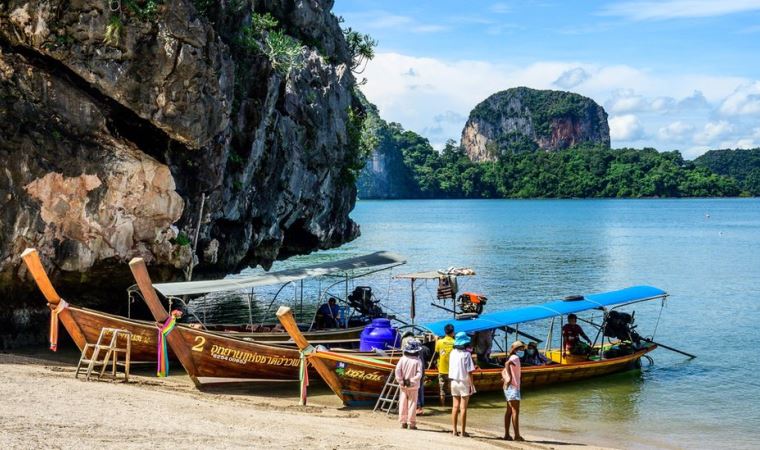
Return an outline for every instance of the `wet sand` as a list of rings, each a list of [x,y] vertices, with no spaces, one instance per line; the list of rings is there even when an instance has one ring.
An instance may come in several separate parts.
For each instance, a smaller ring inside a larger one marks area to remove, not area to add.
[[[343,408],[335,396],[316,386],[310,390],[309,406],[299,406],[296,396],[297,386],[292,383],[265,386],[248,384],[236,387],[215,387],[197,391],[186,375],[174,365],[169,378],[156,378],[149,366],[135,369],[128,383],[117,381],[84,381],[74,378],[76,355],[40,353],[30,354],[0,353],[0,448],[145,448],[309,448],[320,449],[361,448],[429,448],[444,449],[491,448],[546,449],[600,448],[553,439],[543,439],[527,429],[523,433],[530,442],[519,444],[499,439],[502,430],[487,431],[468,427],[472,438],[452,437],[448,430],[448,410],[433,407],[419,421],[417,431],[401,429],[395,418],[369,411]]]

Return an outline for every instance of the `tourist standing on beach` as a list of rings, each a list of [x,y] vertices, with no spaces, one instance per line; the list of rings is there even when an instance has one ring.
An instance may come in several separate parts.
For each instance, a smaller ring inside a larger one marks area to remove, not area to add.
[[[448,376],[450,383],[451,393],[453,400],[452,419],[453,435],[458,436],[457,428],[458,416],[461,411],[461,436],[466,437],[470,436],[466,432],[466,422],[467,408],[470,395],[475,393],[472,373],[475,369],[471,353],[466,350],[471,341],[470,337],[464,332],[458,332],[455,337],[453,349],[450,354]]]
[[[418,356],[421,349],[420,343],[415,339],[409,339],[403,348],[403,355],[399,360],[395,369],[395,377],[400,387],[399,412],[399,419],[402,428],[417,429],[416,424],[418,391],[423,372],[422,364]]]
[[[424,372],[428,364],[431,360],[431,350],[425,345],[420,344],[420,350],[418,357],[421,363],[423,374],[420,382],[417,403],[417,414],[418,416],[423,414],[424,400],[424,390],[425,376]],[[407,331],[402,335],[401,346],[402,350],[406,345],[406,344],[410,339],[414,339],[414,335],[412,331]]]
[[[514,429],[514,441],[524,441],[519,431],[520,393],[521,369],[521,356],[517,353],[525,350],[525,345],[519,339],[512,343],[510,348],[508,361],[502,372],[502,376],[504,383],[504,392],[507,403],[504,419],[505,425],[504,440],[513,440],[509,433],[511,423]]]
[[[438,358],[438,364],[437,362],[440,402],[441,407],[445,405],[445,399],[447,394],[450,394],[449,377],[449,356],[454,346],[454,326],[451,324],[446,324],[444,329],[445,336],[436,340],[435,351]]]

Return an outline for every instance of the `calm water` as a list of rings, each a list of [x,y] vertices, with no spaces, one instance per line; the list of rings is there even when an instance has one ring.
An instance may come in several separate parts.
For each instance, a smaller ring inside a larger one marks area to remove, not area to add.
[[[700,200],[423,201],[360,201],[352,216],[362,227],[362,237],[340,249],[280,263],[275,268],[328,258],[338,258],[384,249],[404,254],[410,262],[392,273],[469,265],[479,273],[459,288],[483,292],[489,297],[488,310],[538,303],[571,294],[600,292],[638,284],[651,284],[671,293],[657,326],[655,339],[698,355],[693,361],[662,349],[653,352],[654,364],[639,371],[589,381],[524,392],[522,422],[528,426],[541,429],[541,434],[561,433],[575,439],[625,447],[736,448],[760,447],[760,353],[756,348],[760,323],[760,201],[754,199]],[[409,291],[406,282],[392,281],[386,272],[356,284],[371,284],[385,303],[400,312],[408,310]],[[498,395],[478,395],[473,421],[481,428],[501,429],[503,401]],[[660,310],[660,303],[636,307],[636,318],[641,334],[652,335]],[[434,284],[419,288],[418,320],[444,318],[448,314],[430,306]],[[543,323],[521,328],[544,337],[548,327]]]

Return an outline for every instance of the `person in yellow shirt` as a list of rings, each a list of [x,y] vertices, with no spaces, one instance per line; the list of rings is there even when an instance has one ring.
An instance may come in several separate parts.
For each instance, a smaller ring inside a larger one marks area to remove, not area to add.
[[[438,360],[437,366],[438,368],[438,378],[440,393],[440,400],[441,406],[445,406],[445,399],[448,392],[450,395],[450,387],[448,374],[449,372],[449,356],[454,346],[455,338],[454,339],[455,332],[453,324],[447,324],[444,328],[445,336],[436,340],[435,350]]]

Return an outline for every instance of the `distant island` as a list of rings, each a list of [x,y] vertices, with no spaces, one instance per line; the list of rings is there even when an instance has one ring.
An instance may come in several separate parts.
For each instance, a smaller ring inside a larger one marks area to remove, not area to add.
[[[519,87],[493,94],[473,109],[463,130],[460,143],[450,139],[441,152],[436,151],[425,138],[395,123],[387,123],[379,115],[377,108],[361,97],[366,110],[365,131],[372,136],[373,149],[357,181],[358,197],[365,199],[424,198],[632,198],[675,197],[727,197],[760,195],[760,150],[712,150],[693,161],[684,160],[679,151],[659,152],[654,148],[635,149],[627,148],[611,149],[606,111],[594,101],[575,93]]]

